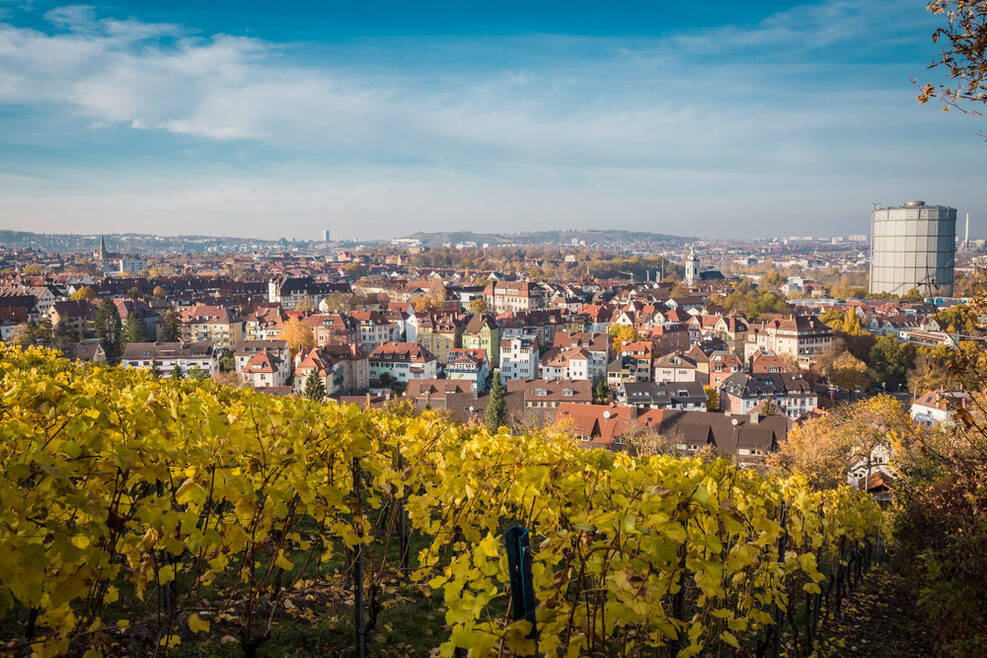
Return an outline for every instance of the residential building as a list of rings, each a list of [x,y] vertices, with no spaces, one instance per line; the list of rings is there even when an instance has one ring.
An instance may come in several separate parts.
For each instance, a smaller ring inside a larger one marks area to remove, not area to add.
[[[137,277],[141,272],[145,272],[148,268],[148,264],[146,259],[139,257],[132,257],[130,258],[122,258],[117,262],[119,263],[118,272],[122,274],[129,274]]]
[[[390,323],[380,311],[351,311],[348,316],[359,326],[360,340],[366,351],[371,351],[381,344],[393,340],[393,330]]]
[[[413,379],[434,379],[438,376],[438,358],[420,343],[386,342],[376,348],[369,356],[369,376],[372,383],[376,381],[386,385],[392,383],[404,383]]]
[[[286,340],[253,340],[243,339],[234,348],[235,369],[254,387],[284,386],[292,372],[290,361],[290,351]],[[276,372],[268,376],[267,366],[272,367]],[[268,355],[259,359],[254,358],[264,354]],[[254,373],[257,377],[248,377]],[[259,377],[262,373],[266,377]]]
[[[206,305],[202,304],[179,310],[179,317],[182,341],[186,343],[201,342],[210,342],[215,343],[218,349],[232,349],[243,337],[243,320],[234,312],[223,306]]]
[[[362,392],[369,388],[369,359],[367,354],[360,346],[353,344],[328,344],[320,348],[320,352],[331,366],[333,371],[339,378],[337,391],[343,394],[350,395]]]
[[[810,366],[833,341],[833,331],[815,316],[795,316],[784,319],[777,319],[750,326],[746,334],[744,360],[749,362],[756,350],[768,350],[778,355],[787,354],[796,357],[801,365]]]
[[[416,341],[424,347],[432,354],[436,356],[440,364],[446,364],[450,350],[461,346],[462,322],[454,314],[427,313],[418,318],[417,336]]]
[[[500,350],[500,375],[502,380],[519,379],[533,379],[538,375],[539,358],[538,347],[534,340],[522,338],[501,339]]]
[[[462,331],[462,344],[464,348],[473,349],[483,349],[487,354],[487,359],[491,368],[499,368],[500,338],[499,328],[494,318],[487,314],[473,314],[468,319]]]
[[[638,381],[648,381],[652,379],[652,365],[654,357],[653,348],[653,344],[649,341],[633,341],[622,344],[620,348],[620,355],[630,357],[634,359],[638,362],[637,373]]]
[[[121,359],[121,366],[151,370],[155,362],[163,378],[170,378],[176,364],[180,367],[185,377],[191,370],[196,368],[211,377],[219,372],[219,351],[212,342],[171,343],[136,342],[125,345]]]
[[[279,303],[284,310],[316,310],[322,298],[322,290],[310,276],[299,277],[279,276],[268,280],[268,301],[272,303]]]
[[[751,374],[774,373],[779,373],[786,372],[787,370],[784,360],[769,350],[756,350],[751,358],[749,367]]]
[[[554,411],[562,403],[591,404],[593,399],[592,383],[588,380],[553,380],[537,379],[523,380],[515,379],[507,382],[506,387],[507,395],[519,395],[522,401],[520,405],[525,411],[550,409]]]
[[[677,351],[655,359],[653,366],[654,381],[658,383],[673,382],[693,382],[700,381],[699,370],[696,362],[681,352]]]
[[[624,356],[618,355],[607,367],[606,379],[608,387],[613,390],[622,384],[642,381],[643,374],[639,372],[639,361],[631,356]]]
[[[708,384],[714,388],[719,389],[725,380],[732,375],[742,371],[743,364],[739,356],[733,352],[718,350],[712,352],[708,358],[709,373],[708,374]]]
[[[72,358],[76,361],[84,363],[106,363],[106,354],[101,339],[85,339],[81,340],[75,344],[75,349]]]
[[[591,356],[586,350],[576,347],[563,349],[554,348],[545,353],[540,366],[540,376],[546,380],[590,380],[590,368]]]
[[[490,373],[489,363],[487,359],[487,353],[484,349],[454,348],[448,352],[445,368],[446,378],[453,380],[466,380],[472,382],[474,390],[480,391],[485,389]]]
[[[956,410],[965,408],[970,400],[970,394],[965,391],[954,391],[932,390],[924,393],[913,401],[910,410],[910,414],[913,420],[924,425],[932,425],[951,421]]]
[[[144,337],[147,342],[156,339],[157,325],[160,318],[157,312],[155,312],[147,302],[141,300],[118,298],[114,298],[113,301],[116,306],[122,322],[126,323],[129,316],[133,315],[137,321],[144,325]]]
[[[685,324],[677,323],[671,323],[654,327],[642,337],[653,342],[653,355],[665,355],[674,352],[685,352],[690,349],[691,343],[688,328]]]
[[[264,304],[255,308],[246,315],[245,322],[244,338],[248,340],[269,340],[281,338],[282,326],[287,317],[280,305],[276,304]]]
[[[338,313],[316,313],[303,318],[301,322],[312,330],[315,345],[321,347],[332,344],[350,344],[361,345],[361,333],[358,324],[346,314]]]
[[[334,371],[333,362],[322,352],[321,348],[314,347],[306,351],[298,353],[295,358],[293,388],[299,395],[303,394],[308,380],[314,371],[325,388],[327,396],[338,393],[342,388],[342,375]]]
[[[609,362],[610,339],[607,334],[598,332],[584,332],[570,333],[566,331],[560,331],[555,334],[554,345],[556,349],[579,348],[584,350],[590,355],[589,378],[594,381],[606,378],[606,369]]]
[[[537,284],[533,283],[517,281],[491,281],[484,290],[483,297],[488,308],[496,313],[519,311],[526,311],[544,308],[545,304],[543,292]]]
[[[630,382],[621,384],[617,389],[616,399],[619,404],[632,406],[637,408],[668,409],[705,412],[708,399],[702,384],[698,382],[660,383],[650,382]]]
[[[98,306],[87,300],[56,301],[49,309],[48,313],[52,326],[56,327],[63,323],[80,338],[89,338],[94,336],[95,322],[95,314]]]
[[[561,424],[570,424],[576,438],[581,440],[590,447],[605,447],[612,450],[626,449],[631,443],[628,435],[649,429],[657,429],[660,425],[662,412],[657,410],[649,410],[639,415],[638,410],[629,406],[586,404],[564,402],[558,405],[556,419]]]
[[[271,351],[261,350],[253,355],[239,372],[245,383],[255,388],[283,387],[287,384],[288,361],[287,357],[281,358]]]
[[[788,420],[782,415],[764,417],[754,413],[746,415],[707,413],[692,411],[669,411],[661,411],[662,418],[659,428],[662,436],[669,437],[674,441],[676,449],[687,454],[694,454],[697,450],[707,449],[731,458],[740,465],[750,465],[762,463],[768,454],[777,450],[780,444],[787,439]]]
[[[721,409],[732,414],[750,414],[756,409],[762,408],[768,398],[772,399],[779,413],[793,420],[797,419],[816,408],[818,404],[817,395],[806,381],[797,376],[786,373],[769,373],[753,375],[740,372],[732,375],[723,382],[719,392]]]

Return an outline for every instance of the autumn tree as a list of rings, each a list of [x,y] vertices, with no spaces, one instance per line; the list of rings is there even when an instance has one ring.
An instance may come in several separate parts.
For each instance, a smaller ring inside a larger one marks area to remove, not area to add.
[[[890,448],[893,443],[911,441],[917,430],[906,409],[891,396],[881,395],[873,398],[842,406],[832,413],[797,424],[788,432],[787,440],[781,443],[778,452],[769,456],[768,464],[788,473],[806,476],[812,486],[821,489],[833,488],[846,483],[851,466],[861,463],[868,472],[879,465],[873,458],[879,448]]]
[[[712,386],[704,386],[704,392],[706,393],[707,399],[705,405],[708,412],[715,412],[719,411],[719,390]]]
[[[314,346],[315,342],[314,335],[310,327],[304,324],[299,320],[295,318],[291,318],[282,324],[282,337],[288,344],[292,361],[299,351],[308,349]]]
[[[612,349],[614,353],[619,353],[623,344],[639,340],[639,334],[637,330],[633,325],[619,324],[610,325],[608,332],[611,338]]]
[[[307,295],[299,299],[295,307],[295,310],[308,313],[316,310],[317,306],[314,300],[311,296]]]
[[[470,305],[470,309],[472,313],[479,313],[484,314],[489,312],[486,302],[482,297],[477,297],[471,301]]]
[[[844,314],[837,308],[829,308],[818,316],[819,320],[831,328],[842,330],[844,322]]]
[[[86,300],[86,301],[96,299],[97,295],[91,286],[82,286],[74,291],[70,296],[70,299],[75,301]]]
[[[866,388],[870,381],[870,374],[866,364],[848,352],[844,352],[836,357],[826,375],[832,384],[845,391],[854,391]]]
[[[859,318],[854,309],[851,308],[846,311],[840,330],[848,336],[861,336],[862,330]]]
[[[917,99],[923,104],[936,97],[944,104],[943,111],[954,109],[966,113],[984,116],[987,102],[987,54],[984,49],[987,44],[987,2],[983,0],[933,0],[926,5],[931,13],[943,17],[947,25],[938,28],[933,35],[933,42],[942,42],[944,47],[930,67],[945,71],[947,79],[946,83],[936,84],[927,82]]]
[[[973,341],[960,341],[955,348],[949,345],[940,345],[934,348],[919,348],[914,362],[914,366],[907,376],[908,389],[916,396],[931,390],[942,390],[951,391],[963,389],[980,389],[982,384],[981,357],[982,349],[979,344]]]
[[[428,294],[431,304],[434,308],[441,308],[445,303],[447,299],[447,290],[441,279],[433,278],[430,282],[428,288]]]

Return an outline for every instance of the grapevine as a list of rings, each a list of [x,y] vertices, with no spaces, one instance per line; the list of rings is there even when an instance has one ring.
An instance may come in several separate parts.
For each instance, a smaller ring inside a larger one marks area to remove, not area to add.
[[[444,656],[461,647],[480,657],[495,651],[534,652],[527,621],[511,622],[503,531],[515,524],[531,528],[540,653],[573,656],[619,649],[624,655],[653,655],[655,647],[686,657],[713,647],[751,646],[797,596],[819,595],[831,582],[850,551],[881,532],[884,517],[873,501],[846,488],[813,492],[803,480],[771,478],[718,461],[657,456],[643,458],[580,448],[564,437],[529,437],[449,424],[429,413],[413,418],[302,399],[285,399],[204,382],[159,380],[147,372],[68,362],[43,349],[0,348],[0,618],[14,610],[32,611],[34,634],[25,640],[38,656],[86,650],[97,656],[135,623],[153,624],[153,643],[164,650],[210,629],[211,621],[233,607],[244,611],[243,642],[263,635],[272,621],[280,596],[310,574],[347,586],[339,565],[361,550],[371,559],[366,577],[372,585],[396,565],[387,564],[399,513],[426,544],[416,557],[412,580],[443,591],[449,633],[441,645]],[[144,602],[142,620],[123,618],[116,603],[122,595]]]

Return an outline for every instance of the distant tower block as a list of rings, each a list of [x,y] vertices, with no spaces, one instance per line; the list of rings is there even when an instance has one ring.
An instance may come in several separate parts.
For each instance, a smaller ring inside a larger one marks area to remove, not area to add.
[[[327,243],[331,241],[331,237],[330,230],[326,229],[323,234],[323,241]]]
[[[869,291],[874,294],[885,292],[902,296],[915,287],[924,295],[949,296],[953,295],[953,282],[956,245],[957,209],[946,206],[928,205],[921,201],[911,201],[900,206],[873,209],[872,214],[872,234]]]
[[[694,285],[699,279],[699,260],[693,245],[690,249],[688,257],[685,264],[685,283],[690,286]]]

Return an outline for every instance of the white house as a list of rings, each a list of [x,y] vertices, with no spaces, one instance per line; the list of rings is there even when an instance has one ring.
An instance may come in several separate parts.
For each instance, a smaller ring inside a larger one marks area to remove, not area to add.
[[[914,400],[910,409],[910,414],[913,420],[919,423],[927,425],[934,425],[938,423],[951,421],[955,410],[959,407],[964,407],[970,395],[964,391],[941,391],[937,390],[927,392]]]
[[[438,358],[423,346],[417,343],[399,342],[386,342],[375,348],[369,358],[369,376],[371,380],[395,382],[406,382],[413,379],[436,379],[438,370]]]
[[[135,342],[126,345],[121,358],[121,365],[134,368],[151,369],[156,364],[163,378],[170,378],[176,364],[181,368],[184,376],[188,375],[190,370],[197,368],[211,377],[219,372],[219,352],[211,342],[181,343],[161,343]]]
[[[500,374],[502,380],[519,379],[533,379],[538,377],[538,349],[537,344],[534,340],[516,337],[500,341]]]
[[[590,371],[591,359],[589,352],[581,348],[576,347],[565,349],[554,349],[545,355],[541,365],[541,378],[548,381],[563,379],[568,380],[587,380],[591,379]]]

